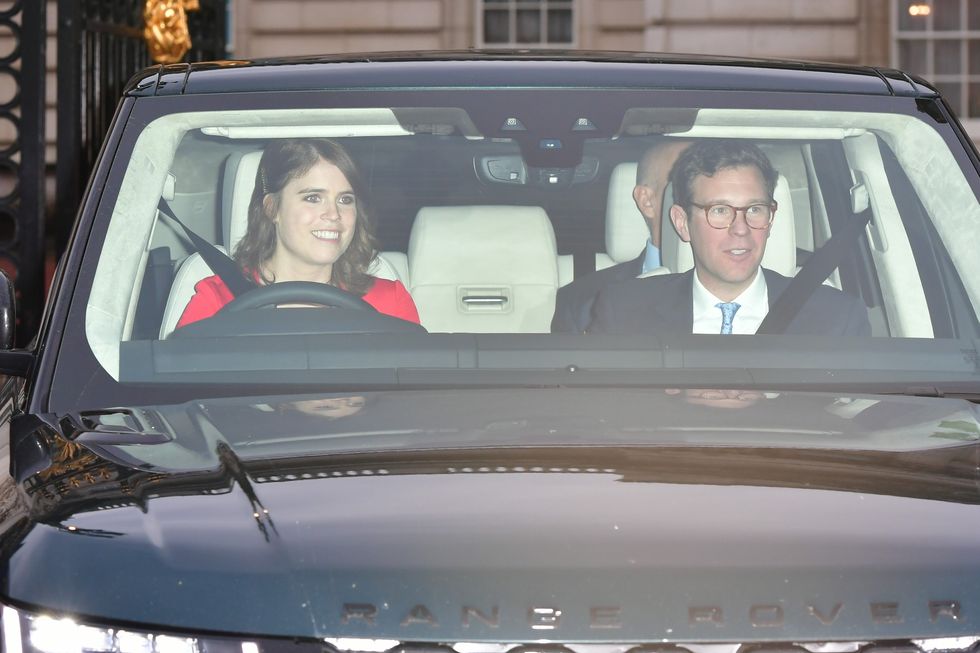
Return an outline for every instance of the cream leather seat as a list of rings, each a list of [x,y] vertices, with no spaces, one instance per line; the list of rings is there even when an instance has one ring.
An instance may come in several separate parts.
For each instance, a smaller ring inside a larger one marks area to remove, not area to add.
[[[596,253],[596,270],[634,260],[644,249],[650,234],[646,220],[637,208],[632,195],[636,183],[637,163],[625,162],[615,166],[611,175],[607,193],[605,232],[606,253]],[[659,267],[649,271],[642,276],[650,276],[671,272],[665,267]]]
[[[555,234],[548,216],[542,208],[522,206],[447,206],[443,207],[424,207],[418,211],[411,233],[408,256],[412,295],[418,308],[423,326],[431,332],[549,333],[559,279]]]
[[[247,212],[262,152],[255,151],[246,153],[236,153],[229,156],[225,163],[221,196],[222,223],[221,230],[223,245],[216,245],[219,250],[229,255],[247,230]],[[194,286],[202,279],[215,274],[199,254],[195,251],[179,264],[165,307],[160,330],[160,338],[164,339],[173,331],[184,309],[194,293]]]
[[[231,154],[226,161],[221,192],[222,222],[222,237],[224,245],[217,248],[230,255],[247,230],[248,212],[262,151]],[[194,287],[201,279],[213,275],[212,271],[196,251],[186,258],[178,268],[165,307],[160,330],[160,339],[165,338],[172,332],[184,309],[194,293]],[[371,264],[367,272],[377,277],[400,281],[409,288],[407,254],[399,252],[381,252]]]

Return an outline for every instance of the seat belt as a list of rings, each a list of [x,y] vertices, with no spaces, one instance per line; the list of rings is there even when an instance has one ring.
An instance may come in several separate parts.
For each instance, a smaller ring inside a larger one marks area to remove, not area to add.
[[[872,217],[871,209],[867,208],[834,235],[821,247],[812,254],[771,308],[755,334],[767,335],[784,333],[786,329],[818,286],[838,267],[847,247],[857,241],[861,233]]]
[[[237,297],[256,287],[255,283],[246,278],[237,264],[228,256],[186,226],[175,214],[165,199],[161,198],[158,205],[158,210],[179,225],[190,240],[203,260],[221,280],[233,295]]]
[[[595,253],[587,250],[580,250],[573,253],[573,280],[577,280],[591,273],[596,271],[596,266]]]

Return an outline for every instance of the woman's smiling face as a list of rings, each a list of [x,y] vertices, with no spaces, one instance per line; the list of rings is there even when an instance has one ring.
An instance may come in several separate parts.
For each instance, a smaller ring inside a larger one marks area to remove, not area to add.
[[[332,163],[321,158],[306,173],[290,180],[279,193],[278,211],[272,218],[276,226],[277,239],[276,248],[267,265],[277,281],[300,280],[329,282],[333,265],[349,247],[355,233],[357,212],[356,199],[350,183],[341,170]]]

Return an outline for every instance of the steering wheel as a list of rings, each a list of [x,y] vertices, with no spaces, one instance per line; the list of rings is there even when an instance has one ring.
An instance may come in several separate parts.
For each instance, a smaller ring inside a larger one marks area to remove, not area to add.
[[[291,281],[259,286],[239,296],[223,307],[221,312],[235,313],[271,305],[294,303],[313,304],[365,311],[376,312],[375,308],[360,297],[329,284],[303,281]]]
[[[173,331],[172,338],[222,338],[239,336],[272,335],[395,333],[426,333],[425,329],[419,324],[380,312],[361,298],[341,289],[322,283],[296,281],[278,283],[257,287],[242,294],[209,318],[186,325]],[[310,304],[333,307],[334,311],[299,307],[293,310],[253,310],[277,304]]]

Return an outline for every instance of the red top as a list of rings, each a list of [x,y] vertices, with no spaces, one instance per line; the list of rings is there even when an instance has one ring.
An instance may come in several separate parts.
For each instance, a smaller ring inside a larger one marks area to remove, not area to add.
[[[177,323],[176,328],[213,316],[224,306],[233,300],[234,296],[222,280],[216,275],[202,279],[195,286],[195,292]],[[416,307],[410,295],[401,282],[376,278],[370,289],[361,298],[382,313],[415,323],[420,322]]]

